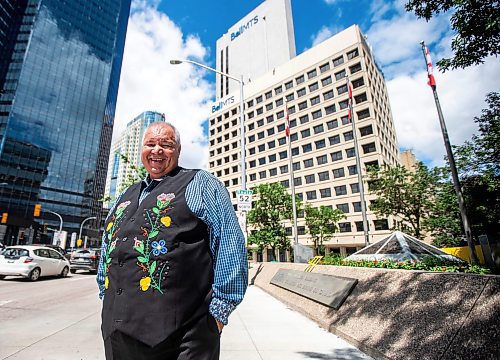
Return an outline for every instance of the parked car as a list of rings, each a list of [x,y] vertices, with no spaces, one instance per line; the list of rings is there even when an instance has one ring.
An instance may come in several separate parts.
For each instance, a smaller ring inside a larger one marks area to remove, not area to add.
[[[71,273],[75,273],[78,270],[84,270],[89,271],[94,274],[97,273],[100,256],[100,249],[87,249],[78,249],[73,252],[70,258],[70,269]]]
[[[70,263],[62,254],[50,248],[44,246],[28,245],[25,246],[19,245],[17,246],[11,246],[6,248],[0,257],[0,280],[8,276],[22,276],[32,281],[38,280],[40,276],[52,276],[57,275],[62,277],[66,277],[70,269]]]
[[[58,245],[46,244],[33,244],[33,245],[46,247],[51,248],[57,251],[63,255],[65,257],[69,259],[69,256],[67,256],[67,251],[59,246]]]

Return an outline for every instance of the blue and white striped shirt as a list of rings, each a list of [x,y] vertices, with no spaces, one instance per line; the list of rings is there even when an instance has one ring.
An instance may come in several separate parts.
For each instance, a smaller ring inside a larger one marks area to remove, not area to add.
[[[227,190],[220,181],[211,174],[203,170],[199,170],[187,187],[185,196],[187,205],[191,211],[208,225],[210,232],[210,248],[213,260],[214,276],[214,282],[212,286],[212,298],[209,309],[212,316],[223,324],[227,324],[229,315],[242,300],[247,287],[248,269],[244,237],[240,227]],[[104,294],[105,268],[101,257],[98,270],[97,281],[100,291],[99,296],[102,300]],[[143,180],[145,187],[139,198],[140,203],[155,187],[159,182],[148,178]],[[101,253],[106,250],[106,240],[103,233]],[[116,200],[109,213],[112,214],[115,206],[123,194],[123,192]]]

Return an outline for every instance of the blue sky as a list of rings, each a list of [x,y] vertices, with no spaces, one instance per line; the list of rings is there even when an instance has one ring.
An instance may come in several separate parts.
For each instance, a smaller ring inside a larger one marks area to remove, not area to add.
[[[114,138],[124,129],[126,123],[144,110],[157,110],[166,114],[167,120],[175,124],[181,132],[183,148],[181,155],[181,166],[207,168],[208,156],[206,126],[211,102],[214,97],[214,74],[188,65],[170,66],[169,59],[189,58],[214,67],[216,40],[244,16],[260,4],[262,0],[231,1],[227,0],[212,1],[194,0],[133,0],[126,42],[117,107]],[[429,45],[434,61],[451,53],[450,46],[453,35],[449,27],[449,14],[442,14],[427,23],[404,10],[404,0],[292,0],[292,7],[297,55],[353,24],[357,24],[367,36],[385,76],[400,149],[412,149],[419,159],[430,165],[441,164],[445,152],[431,90],[426,84],[426,70],[419,43],[423,39]],[[482,66],[436,74],[440,99],[452,143],[460,144],[477,130],[472,118],[479,115],[487,92],[499,91],[500,65],[499,59],[489,58]]]

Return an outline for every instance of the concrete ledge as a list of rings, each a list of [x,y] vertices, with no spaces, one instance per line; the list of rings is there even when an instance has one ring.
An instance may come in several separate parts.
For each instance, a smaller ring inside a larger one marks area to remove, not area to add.
[[[358,284],[338,311],[271,284],[270,280],[280,268],[287,269],[303,270],[308,264],[278,263],[258,263],[252,265],[249,276],[250,283],[258,286],[283,302],[317,322],[320,326],[341,337],[376,359],[500,359],[500,276],[492,276],[382,269],[329,266],[318,266],[312,271],[328,274],[358,279]]]

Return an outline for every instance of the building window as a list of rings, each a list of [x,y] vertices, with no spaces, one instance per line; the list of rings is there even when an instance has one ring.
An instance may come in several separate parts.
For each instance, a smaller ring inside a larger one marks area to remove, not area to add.
[[[275,101],[276,107],[282,106],[283,104],[283,98],[279,98],[281,99],[278,99]]]
[[[341,151],[338,151],[331,153],[331,157],[332,161],[337,161],[342,160],[343,156],[342,157],[342,153]]]
[[[300,235],[305,235],[305,226],[297,226],[297,234]]]
[[[370,114],[369,109],[363,109],[365,110],[358,111],[357,114],[358,120],[361,120],[370,117]]]
[[[276,176],[277,174],[277,169],[275,168],[271,168],[273,169],[269,169],[269,172],[270,176]]]
[[[264,100],[263,99],[262,95],[258,96],[256,99],[256,103],[260,103]]]
[[[337,88],[338,95],[340,95],[347,92],[348,90],[348,88],[346,84],[343,85],[338,87]]]
[[[339,126],[338,121],[339,120],[335,119],[327,122],[327,126],[329,130],[336,128]]]
[[[286,101],[290,102],[290,101],[294,100],[294,93],[292,93],[287,95],[286,96]]]
[[[281,183],[283,187],[288,188],[289,188],[289,180],[284,180],[279,183]]]
[[[368,126],[363,127],[359,129],[361,137],[366,136],[372,134],[373,134],[373,130],[372,125],[368,125]]]
[[[274,134],[275,133],[275,129],[273,126],[271,129],[270,127],[267,131],[268,136],[270,136]]]
[[[345,78],[346,72],[345,70],[342,70],[340,71],[336,73],[335,72],[335,77],[337,81],[341,80]]]
[[[258,159],[259,165],[265,165],[266,163],[266,159],[267,158],[263,157]]]
[[[299,155],[299,147],[295,147],[291,149],[291,154],[292,156],[296,156]]]
[[[265,93],[265,98],[268,99],[272,97],[272,93],[273,92],[269,91]]]
[[[315,176],[314,174],[310,174],[305,176],[305,180],[306,184],[310,184],[315,183]]]
[[[318,89],[319,87],[318,83],[316,82],[314,83],[309,85],[309,92],[312,92]]]
[[[345,150],[346,152],[346,157],[349,158],[354,157],[356,155],[354,146],[353,148],[350,148]]]
[[[250,135],[249,137],[249,141],[250,143],[255,141],[255,135]]]
[[[301,177],[296,177],[298,178],[294,178],[294,186],[300,186],[302,185],[302,181]]]
[[[348,169],[349,176],[350,175],[356,175],[357,173],[357,167],[356,165],[352,165],[347,167]]]
[[[312,111],[312,116],[313,120],[317,119],[322,117],[322,110],[320,109],[318,110],[317,110],[313,112]]]
[[[303,124],[309,122],[309,117],[306,113],[306,115],[300,116],[299,119],[300,124]]]
[[[278,143],[281,147],[281,145],[285,145],[286,143],[286,137],[283,137],[278,139]]]
[[[361,65],[362,64],[358,63],[356,64],[355,64],[349,67],[350,73],[353,74],[358,72],[361,71]]]
[[[326,63],[320,66],[320,73],[323,73],[329,70],[330,68],[330,64],[328,63]]]
[[[341,118],[342,125],[346,125],[351,123],[351,122],[348,116],[346,115],[342,117]]]
[[[350,184],[351,192],[351,193],[356,194],[354,193],[358,193],[360,192],[359,188],[359,184],[357,183],[352,183],[354,184]]]
[[[305,80],[304,75],[302,75],[298,77],[294,80],[296,80],[296,84],[298,85],[304,82]]]
[[[340,65],[344,63],[343,55],[339,57],[334,59],[333,62],[333,66],[335,67]]]
[[[325,114],[328,115],[334,113],[336,111],[336,107],[335,104],[331,104],[333,105],[330,105],[326,107],[325,108]]]
[[[293,87],[293,81],[288,81],[290,82],[285,83],[285,89],[287,89],[287,90]]]
[[[356,229],[357,232],[361,232],[365,230],[364,229],[363,221],[355,221],[355,225]]]
[[[290,141],[292,142],[298,140],[298,133],[294,133],[290,135]],[[292,154],[293,156],[293,151]]]
[[[292,164],[292,167],[294,171],[296,171],[301,169],[300,162],[296,162]]]
[[[348,141],[353,140],[353,133],[352,131],[348,131],[348,132],[343,133],[344,139],[344,141]]]
[[[324,99],[325,101],[334,97],[334,93],[333,90],[330,90],[324,93],[323,94]]]
[[[256,161],[254,160],[252,160],[249,162],[250,168],[254,168],[256,165]]]
[[[249,149],[249,155],[254,155],[256,153],[255,148],[256,147],[253,147]]]
[[[280,161],[282,159],[286,159],[287,157],[287,151],[283,151],[279,152]]]
[[[247,102],[247,108],[249,108],[253,106],[254,105],[254,101],[252,100],[251,100]]]
[[[302,152],[304,153],[311,152],[312,150],[312,145],[310,144],[306,144],[302,146]]]
[[[321,80],[322,84],[322,86],[326,86],[332,83],[332,79],[331,76],[327,76],[329,77],[326,77]]]
[[[348,106],[348,100],[344,100],[344,101],[339,102],[339,107],[342,111],[342,109],[346,109]]]
[[[310,135],[310,129],[304,129],[306,130],[302,130],[301,133],[301,137],[304,138],[309,137]]]
[[[361,206],[361,202],[354,202],[352,203],[353,207],[353,211],[356,212],[360,212],[362,211]]]
[[[352,59],[358,56],[359,56],[359,52],[357,48],[347,53],[347,56],[348,60]]]
[[[263,107],[259,107],[261,108],[256,109],[256,114],[259,115],[263,114]]]
[[[323,188],[325,189],[320,189],[320,194],[321,198],[327,198],[331,197],[331,189],[329,188]]]
[[[270,141],[267,143],[268,147],[268,149],[271,149],[276,147],[276,144],[274,140],[273,140],[271,141]]]
[[[274,121],[274,117],[272,114],[266,117],[267,124],[268,124]]]
[[[257,137],[259,140],[264,138],[265,136],[265,134],[263,130],[261,133],[260,131],[257,135]]]
[[[269,111],[273,109],[273,103],[269,103],[264,107],[266,107],[266,111]]]
[[[348,194],[347,193],[347,189],[345,185],[341,185],[343,186],[337,186],[334,188],[336,196],[340,196]]]
[[[321,125],[314,126],[313,129],[314,133],[316,134],[324,132],[324,128],[323,124],[319,124]]]
[[[282,86],[278,86],[280,87],[277,87],[274,89],[275,93],[275,95],[277,95],[281,93],[282,93]]]
[[[265,179],[267,177],[266,172],[267,171],[260,171],[259,174],[259,178],[261,179]]]
[[[298,106],[299,110],[303,110],[307,108],[307,101],[305,101],[298,104]]]
[[[317,76],[317,71],[318,70],[314,69],[308,72],[307,73],[308,79],[310,79],[316,76]]]
[[[307,191],[306,194],[306,199],[309,200],[315,200],[317,197],[316,191],[314,190],[312,191]]]
[[[264,125],[264,121],[265,120],[261,119],[257,121],[257,126],[260,127]]]
[[[375,231],[376,230],[388,230],[389,228],[387,219],[381,219],[379,220],[374,220]]]
[[[362,145],[363,152],[364,154],[371,153],[376,151],[376,147],[375,142],[371,142],[373,143],[370,143]]]
[[[329,180],[329,172],[327,171],[322,172],[318,173],[319,182],[320,181],[324,181]]]
[[[356,79],[352,81],[353,90],[354,89],[355,89],[359,87],[364,85],[364,78],[362,77],[357,79]]]
[[[351,223],[349,222],[344,222],[342,223],[338,223],[339,228],[339,232],[343,233],[347,232],[351,232]]]
[[[260,144],[258,147],[258,151],[261,152],[265,151],[265,144]]]
[[[283,174],[288,173],[288,165],[284,165],[280,166],[280,173]]]
[[[303,161],[304,163],[304,168],[309,168],[314,166],[313,159],[307,159]]]
[[[276,154],[272,154],[268,156],[269,162],[269,163],[277,161],[276,160]]]
[[[344,177],[345,175],[344,168],[337,168],[339,169],[335,169],[331,172],[333,172],[333,177],[336,178]]]
[[[356,96],[354,96],[355,103],[357,104],[367,101],[367,96],[365,92]]]
[[[301,201],[303,201],[303,193],[296,193],[296,197]]]
[[[332,145],[339,144],[340,142],[340,135],[333,135],[335,136],[331,136],[328,138],[330,145]]]
[[[318,151],[320,149],[326,147],[326,143],[324,139],[319,140],[315,141],[315,146]]]
[[[327,157],[327,155],[321,155],[316,158],[317,162],[318,165],[322,165],[327,163],[328,162]]]
[[[256,181],[256,174],[250,174],[250,181]]]

